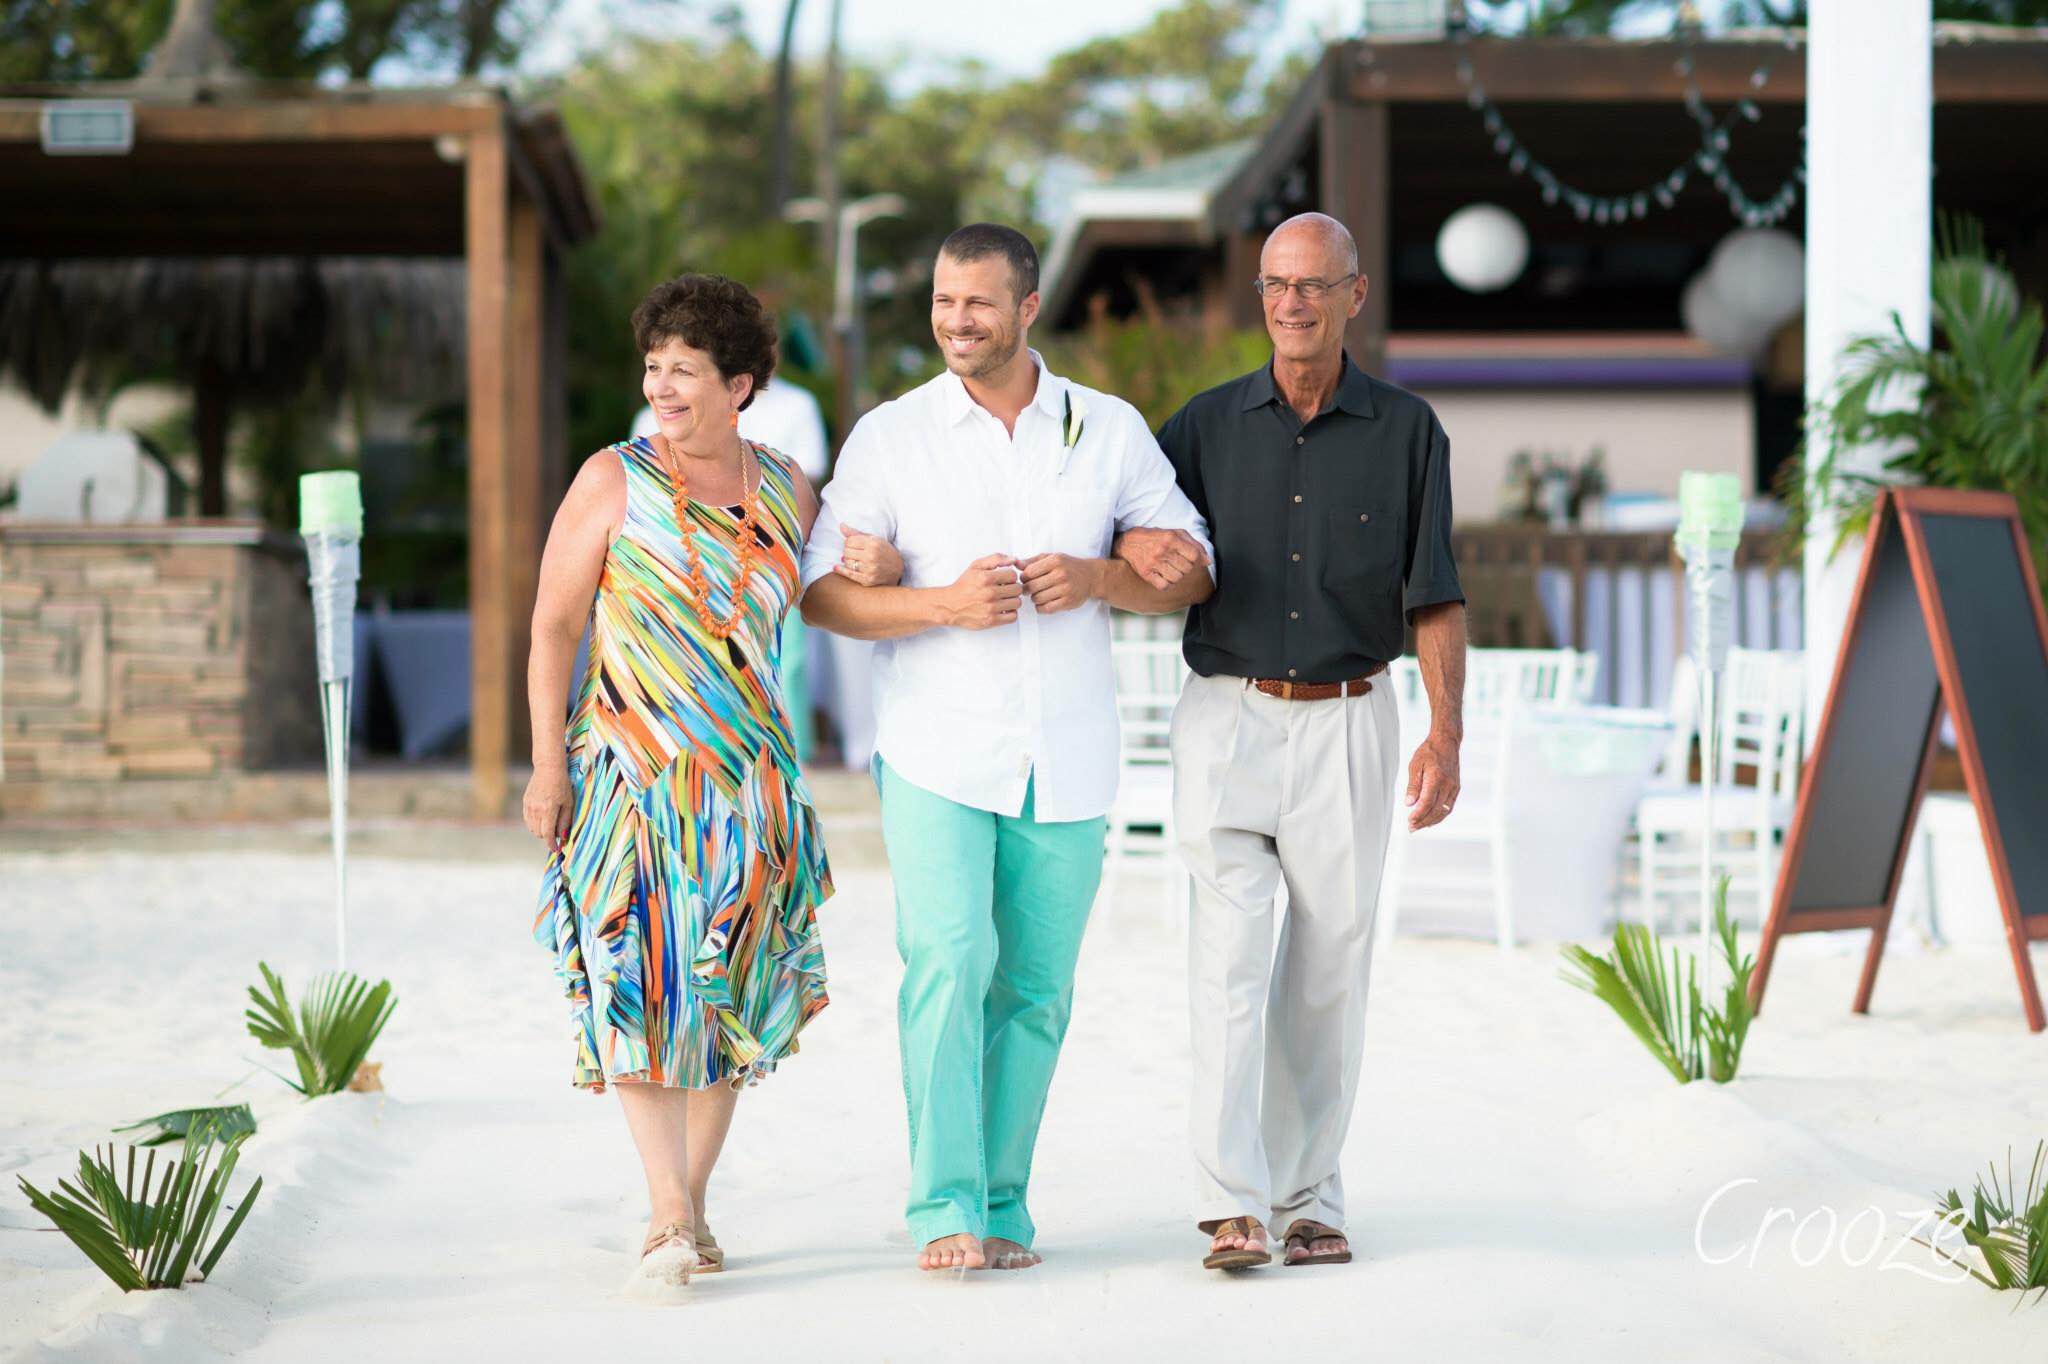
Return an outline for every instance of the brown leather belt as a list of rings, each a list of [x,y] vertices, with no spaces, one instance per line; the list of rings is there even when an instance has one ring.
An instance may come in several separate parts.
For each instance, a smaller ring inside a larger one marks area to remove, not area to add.
[[[1374,664],[1363,676],[1341,682],[1317,683],[1301,683],[1276,679],[1246,679],[1251,687],[1266,695],[1289,700],[1321,700],[1364,695],[1372,691],[1371,678],[1385,672],[1386,664]]]

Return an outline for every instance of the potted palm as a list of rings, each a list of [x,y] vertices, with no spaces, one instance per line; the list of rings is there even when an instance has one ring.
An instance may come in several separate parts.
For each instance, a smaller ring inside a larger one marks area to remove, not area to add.
[[[1895,314],[1890,331],[1857,338],[1845,349],[1842,384],[1809,418],[1807,443],[1783,490],[1796,513],[1824,505],[1840,515],[1836,547],[1866,531],[1879,488],[1891,482],[2010,493],[2016,500],[2036,564],[2048,570],[2048,366],[2042,352],[2044,325],[2041,303],[2022,299],[2013,278],[1985,246],[1981,225],[1961,219],[1944,222],[1931,283],[1933,344],[1923,346],[1908,337]],[[1892,450],[1878,476],[1840,467],[1835,454],[1858,446]]]

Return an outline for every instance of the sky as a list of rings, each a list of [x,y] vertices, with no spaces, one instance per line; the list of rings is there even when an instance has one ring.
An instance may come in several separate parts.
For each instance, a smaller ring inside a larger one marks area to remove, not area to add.
[[[977,4],[970,0],[843,0],[843,37],[848,48],[870,57],[916,57],[908,70],[942,74],[946,57],[970,56],[1013,75],[1041,70],[1053,55],[1090,38],[1137,28],[1165,6],[1158,0],[1013,0],[1000,4]],[[534,71],[557,68],[620,24],[618,0],[566,0],[546,36],[530,48],[521,65]],[[1362,0],[1284,0],[1276,43],[1283,49],[1304,45],[1317,36],[1341,36],[1355,28],[1363,9]],[[737,0],[751,37],[765,51],[778,44],[785,0]],[[798,26],[798,49],[803,54],[824,51],[832,0],[804,0]],[[670,27],[702,20],[715,6],[708,0],[694,0],[660,21]],[[643,18],[627,21],[645,29],[654,26]]]

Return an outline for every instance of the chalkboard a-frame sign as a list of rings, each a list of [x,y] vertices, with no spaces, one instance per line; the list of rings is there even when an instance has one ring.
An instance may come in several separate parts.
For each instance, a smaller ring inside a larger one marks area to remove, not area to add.
[[[1886,489],[1880,496],[1814,747],[1805,769],[1751,985],[1751,1002],[1760,1005],[1778,940],[1789,933],[1868,927],[1872,932],[1852,1009],[1866,1013],[1894,907],[1914,818],[1925,794],[1944,707],[1952,718],[1967,788],[1979,818],[2030,1030],[2048,1027],[2027,944],[2048,938],[2048,619],[2015,501],[2007,494],[1933,489]]]

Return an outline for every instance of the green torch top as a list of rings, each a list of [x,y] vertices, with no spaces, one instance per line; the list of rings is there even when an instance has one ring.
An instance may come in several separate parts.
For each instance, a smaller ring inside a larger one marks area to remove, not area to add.
[[[1739,477],[1733,474],[1686,471],[1681,474],[1679,491],[1680,517],[1676,538],[1682,548],[1732,549],[1738,544],[1744,518],[1744,508]]]
[[[363,531],[363,516],[359,476],[355,471],[321,471],[304,475],[300,479],[301,509],[300,530],[303,535],[328,534],[360,538]]]

